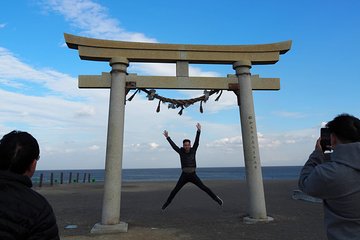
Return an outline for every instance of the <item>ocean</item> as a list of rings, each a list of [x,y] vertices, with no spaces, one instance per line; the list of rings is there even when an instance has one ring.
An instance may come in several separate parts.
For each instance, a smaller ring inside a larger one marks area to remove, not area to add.
[[[33,183],[35,184],[39,183],[41,173],[43,176],[43,183],[51,183],[51,173],[53,176],[53,183],[55,184],[81,182],[104,182],[105,170],[103,169],[95,169],[87,170],[37,170],[32,178]],[[122,169],[122,179],[124,182],[155,181],[177,181],[181,173],[181,169],[175,168],[163,168],[159,169]],[[197,168],[197,173],[200,178],[204,180],[245,180],[245,167],[224,167],[222,168]],[[266,166],[262,168],[263,180],[274,179],[297,179],[301,170],[302,166]]]

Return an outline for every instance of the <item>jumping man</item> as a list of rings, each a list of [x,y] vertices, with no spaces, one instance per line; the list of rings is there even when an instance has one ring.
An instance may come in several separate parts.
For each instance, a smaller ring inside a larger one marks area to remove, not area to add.
[[[173,149],[179,154],[181,163],[182,173],[175,187],[170,194],[167,200],[162,207],[162,211],[169,205],[177,193],[186,183],[190,182],[194,184],[204,191],[215,201],[221,206],[223,205],[223,201],[216,195],[206,186],[202,182],[196,173],[196,153],[199,143],[200,134],[201,130],[201,125],[198,123],[196,124],[197,129],[195,141],[193,147],[191,147],[191,142],[188,138],[183,140],[183,147],[179,148],[171,139],[168,134],[168,133],[165,129],[164,133],[163,133],[167,140],[170,144]]]

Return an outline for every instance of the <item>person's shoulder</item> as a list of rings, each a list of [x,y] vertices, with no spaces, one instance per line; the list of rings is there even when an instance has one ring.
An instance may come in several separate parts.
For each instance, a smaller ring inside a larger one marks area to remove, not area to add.
[[[38,200],[44,202],[42,203],[47,203],[48,205],[48,201],[41,193],[34,189],[30,189],[32,193],[34,198]]]
[[[346,173],[348,168],[347,166],[337,162],[332,161],[328,161],[328,162],[323,163],[316,166],[315,169],[319,175],[320,175],[327,178],[327,179],[331,179],[335,181],[337,181],[337,179],[343,179],[347,175]]]
[[[27,187],[24,186],[24,187],[18,189],[19,192],[17,194],[22,197],[21,201],[23,202],[21,203],[33,209],[38,211],[42,211],[45,209],[51,208],[50,204],[44,196],[35,190],[31,188]]]
[[[2,196],[0,200],[1,205],[3,205],[2,208],[7,208],[7,212],[15,212],[18,214],[23,214],[24,218],[28,217],[28,218],[41,215],[40,214],[52,211],[52,209],[46,198],[36,191],[27,186],[16,183],[7,183],[6,185],[2,185],[0,192]]]
[[[327,161],[317,165],[315,168],[320,169],[322,169],[330,171],[335,172],[338,167],[338,164],[335,162],[331,161]]]

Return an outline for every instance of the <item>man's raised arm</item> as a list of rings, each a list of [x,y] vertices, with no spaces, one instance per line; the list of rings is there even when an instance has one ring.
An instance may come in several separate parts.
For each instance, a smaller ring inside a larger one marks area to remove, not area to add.
[[[198,122],[196,125],[197,130],[195,140],[193,145],[193,149],[196,150],[197,150],[197,149],[199,145],[199,141],[201,130],[201,126]]]
[[[163,134],[171,146],[176,152],[180,153],[180,149],[171,139],[168,134],[168,131],[166,130],[164,130]]]

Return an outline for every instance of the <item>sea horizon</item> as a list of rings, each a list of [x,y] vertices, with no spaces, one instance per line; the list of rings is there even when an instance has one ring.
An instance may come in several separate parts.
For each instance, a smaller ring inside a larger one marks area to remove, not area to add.
[[[55,184],[64,183],[62,184],[80,182],[103,182],[105,177],[105,169],[64,169],[62,170],[37,170],[32,179],[33,183],[39,183],[41,174],[42,174],[42,182],[46,184],[52,182]],[[150,181],[177,181],[181,173],[181,168],[126,168],[122,170],[122,180],[125,182]],[[245,167],[201,167],[196,169],[196,171],[199,177],[204,180],[244,180],[246,174]],[[302,166],[262,166],[262,175],[264,180],[273,179],[297,179]],[[51,178],[51,173],[52,175],[52,181]]]

